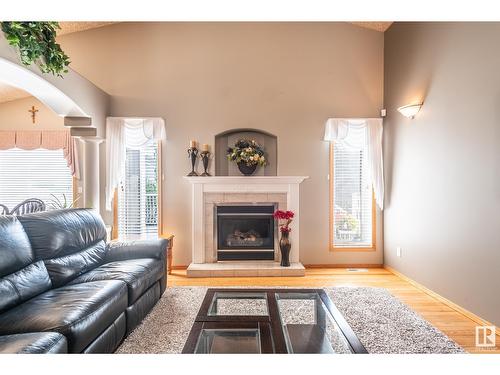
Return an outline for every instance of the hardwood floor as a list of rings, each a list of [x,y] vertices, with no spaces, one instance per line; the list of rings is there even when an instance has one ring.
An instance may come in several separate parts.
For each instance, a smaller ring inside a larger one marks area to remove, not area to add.
[[[386,288],[396,297],[409,306],[437,328],[454,340],[467,351],[471,353],[500,353],[500,342],[494,350],[479,350],[475,345],[475,328],[477,323],[399,277],[385,269],[379,268],[369,269],[365,272],[351,272],[343,268],[319,268],[317,269],[306,269],[306,277],[230,277],[206,278],[187,278],[185,270],[173,270],[172,274],[168,276],[168,286],[206,286],[213,287],[220,286],[224,287],[239,286],[290,286],[319,287],[342,286],[369,286]],[[500,337],[497,335],[497,342],[500,341]]]

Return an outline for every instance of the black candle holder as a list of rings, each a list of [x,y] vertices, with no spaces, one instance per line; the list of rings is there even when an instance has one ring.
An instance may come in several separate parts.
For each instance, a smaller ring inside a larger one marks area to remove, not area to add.
[[[198,175],[195,170],[195,166],[196,160],[198,156],[198,149],[195,147],[190,147],[187,151],[188,155],[191,160],[192,167],[192,171],[186,176],[198,176]]]
[[[200,157],[201,157],[203,163],[204,171],[200,176],[211,176],[208,172],[208,167],[209,161],[211,154],[209,151],[203,151],[200,153]]]

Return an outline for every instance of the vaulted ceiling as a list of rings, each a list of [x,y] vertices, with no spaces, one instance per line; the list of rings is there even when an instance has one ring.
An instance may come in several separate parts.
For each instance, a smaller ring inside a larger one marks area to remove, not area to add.
[[[87,30],[106,26],[116,22],[60,22],[61,29],[57,32],[58,36]],[[0,103],[6,102],[31,96],[30,94],[24,91],[2,83],[0,81]],[[350,22],[353,24],[362,27],[375,30],[380,32],[384,32],[391,26],[392,22]]]
[[[391,26],[393,22],[350,22],[353,24],[362,27],[375,30],[380,32],[384,32]]]
[[[116,22],[59,22],[60,28],[61,28],[57,33],[58,36],[87,30],[109,25]]]
[[[8,85],[4,83],[0,82],[0,103],[7,102],[19,99],[25,98],[31,96],[30,94],[24,91],[14,87]]]

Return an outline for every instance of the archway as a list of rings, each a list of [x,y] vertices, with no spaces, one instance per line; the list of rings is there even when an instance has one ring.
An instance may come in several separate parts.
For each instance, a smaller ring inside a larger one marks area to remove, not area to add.
[[[78,104],[58,88],[48,81],[24,67],[10,61],[4,58],[0,57],[0,81],[12,86],[23,90],[35,97],[60,116],[64,117],[68,116],[75,117],[89,117]]]
[[[35,97],[60,116],[64,117],[64,124],[70,128],[71,135],[80,137],[83,142],[83,184],[84,206],[99,209],[100,204],[99,166],[100,162],[99,143],[105,138],[105,121],[108,113],[109,95],[71,69],[61,77],[44,74],[35,66],[26,67],[19,63],[17,51],[9,45],[2,34],[0,38],[0,81],[25,91]]]

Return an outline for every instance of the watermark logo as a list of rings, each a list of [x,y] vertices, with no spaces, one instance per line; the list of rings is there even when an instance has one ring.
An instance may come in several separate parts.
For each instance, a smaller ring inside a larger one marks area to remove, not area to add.
[[[476,347],[485,348],[492,348],[496,347],[496,331],[495,333],[496,327],[494,326],[476,326],[475,334],[475,339]]]

